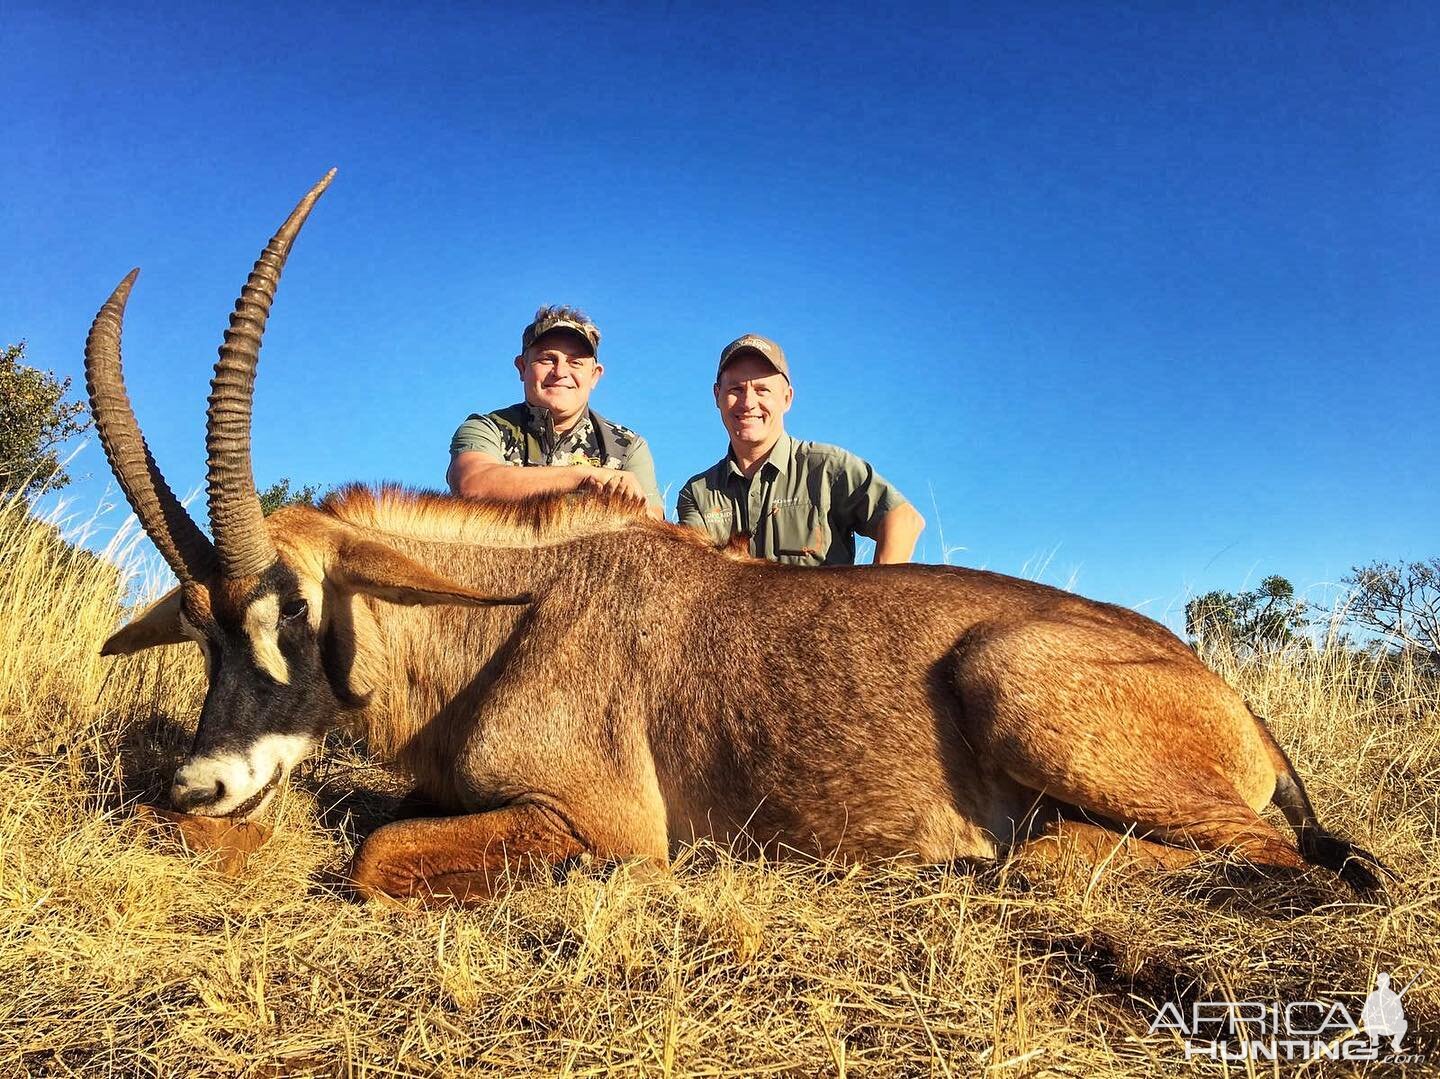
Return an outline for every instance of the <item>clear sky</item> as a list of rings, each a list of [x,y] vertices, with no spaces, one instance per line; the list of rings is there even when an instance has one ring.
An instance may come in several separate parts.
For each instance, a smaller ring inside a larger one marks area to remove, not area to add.
[[[1180,624],[1188,595],[1284,573],[1302,590],[1334,581],[1356,562],[1440,554],[1436,487],[1440,130],[1440,8],[1425,4],[1250,4],[864,5],[64,4],[5,4],[0,340],[30,339],[30,362],[80,378],[82,341],[95,310],[126,270],[142,267],[124,338],[129,386],[149,441],[177,491],[202,485],[204,395],[225,318],[254,257],[298,197],[333,164],[340,171],[292,255],[265,342],[256,401],[255,468],[259,484],[391,479],[441,487],[450,433],[465,416],[519,399],[512,359],[522,327],[540,302],[578,303],[600,323],[606,372],[592,404],[650,439],[667,499],[726,448],[709,389],[719,348],[743,331],[766,333],[787,348],[798,391],[788,430],[865,455],[929,518],[920,557],[954,562],[1040,578]],[[77,505],[93,505],[111,481],[94,438],[72,464]]]

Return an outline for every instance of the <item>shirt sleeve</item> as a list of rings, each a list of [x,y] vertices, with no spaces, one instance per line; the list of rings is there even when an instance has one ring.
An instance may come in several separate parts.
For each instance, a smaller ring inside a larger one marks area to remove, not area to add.
[[[836,486],[832,504],[839,509],[842,521],[856,532],[870,538],[876,538],[881,521],[889,512],[907,501],[899,491],[887,481],[865,460],[846,451],[837,465]]]
[[[658,487],[652,453],[645,439],[637,435],[636,440],[620,469],[635,477],[649,505],[663,513],[664,505]]]
[[[490,417],[473,414],[459,426],[452,437],[450,451],[452,455],[465,452],[481,452],[503,463],[505,459],[505,452],[500,429]]]
[[[708,532],[694,495],[692,481],[683,487],[678,497],[676,511],[678,524]]]

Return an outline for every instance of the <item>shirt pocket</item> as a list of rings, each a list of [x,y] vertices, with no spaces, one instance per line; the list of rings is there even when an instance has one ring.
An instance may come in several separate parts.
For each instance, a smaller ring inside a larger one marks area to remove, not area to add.
[[[829,542],[827,522],[819,507],[807,501],[800,501],[794,504],[778,506],[771,511],[776,542],[775,551],[777,555],[798,559],[817,565],[823,562]]]

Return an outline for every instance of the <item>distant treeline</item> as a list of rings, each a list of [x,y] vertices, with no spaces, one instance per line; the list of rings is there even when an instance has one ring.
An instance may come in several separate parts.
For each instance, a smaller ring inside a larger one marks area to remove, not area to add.
[[[1237,652],[1256,654],[1278,651],[1309,637],[1316,628],[1325,628],[1328,637],[1355,648],[1409,652],[1440,666],[1440,556],[1421,561],[1375,562],[1354,568],[1340,581],[1341,595],[1332,607],[1316,606],[1296,597],[1292,583],[1276,574],[1263,579],[1257,588],[1241,592],[1212,591],[1191,600],[1185,607],[1187,635],[1200,648],[1225,647]]]

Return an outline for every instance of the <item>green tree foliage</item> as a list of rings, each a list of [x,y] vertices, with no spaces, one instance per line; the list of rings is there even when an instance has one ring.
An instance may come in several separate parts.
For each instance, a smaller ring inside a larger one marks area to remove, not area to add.
[[[25,364],[26,341],[6,346],[0,354],[0,494],[31,495],[43,489],[55,489],[67,485],[69,477],[61,465],[57,453],[58,446],[89,428],[90,423],[83,403],[66,401],[71,383],[70,377],[59,379],[52,372],[39,370]]]
[[[268,515],[285,506],[295,504],[314,504],[321,495],[319,485],[308,485],[292,490],[290,478],[284,477],[257,494],[264,514]]]
[[[1412,649],[1428,654],[1433,660],[1440,660],[1440,557],[1422,561],[1389,563],[1379,561],[1352,569],[1342,582],[1351,592],[1342,612],[1347,620],[1366,631],[1378,634],[1405,649]]]
[[[1266,652],[1278,650],[1298,639],[1310,622],[1305,602],[1295,598],[1293,585],[1283,576],[1273,575],[1264,579],[1256,589],[1237,593],[1213,591],[1192,599],[1186,606],[1186,630],[1192,641],[1201,647],[1228,646],[1238,652]]]

